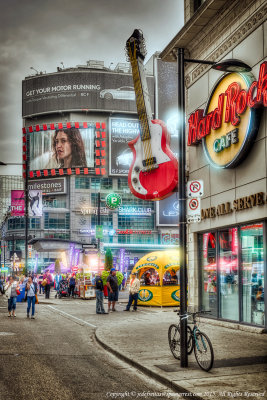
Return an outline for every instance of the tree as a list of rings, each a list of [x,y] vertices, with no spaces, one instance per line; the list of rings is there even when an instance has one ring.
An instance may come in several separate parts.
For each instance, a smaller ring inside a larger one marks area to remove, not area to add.
[[[55,273],[61,274],[59,273],[61,273],[61,269],[60,262],[58,259],[56,259],[55,264]]]
[[[112,253],[110,248],[108,248],[105,254],[105,269],[106,271],[110,271],[113,266],[113,258]]]

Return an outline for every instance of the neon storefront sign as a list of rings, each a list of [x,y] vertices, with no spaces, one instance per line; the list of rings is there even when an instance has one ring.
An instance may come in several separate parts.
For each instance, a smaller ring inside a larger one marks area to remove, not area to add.
[[[233,168],[239,164],[246,156],[257,134],[260,122],[261,109],[267,105],[267,62],[263,62],[260,67],[258,80],[254,80],[252,73],[230,73],[225,75],[215,84],[205,110],[199,109],[189,116],[188,146],[196,145],[202,141],[204,152],[209,161],[214,167],[221,168]]]

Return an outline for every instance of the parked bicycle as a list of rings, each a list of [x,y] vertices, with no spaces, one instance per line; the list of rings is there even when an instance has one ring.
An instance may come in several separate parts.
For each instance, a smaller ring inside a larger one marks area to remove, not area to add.
[[[196,319],[197,315],[210,313],[210,311],[201,311],[193,313],[188,313],[184,315],[180,315],[180,320],[187,318],[192,315],[192,320],[193,328],[187,325],[187,354],[190,355],[194,349],[195,358],[198,364],[203,371],[208,371],[212,368],[214,360],[214,354],[212,345],[210,340],[207,335],[199,330]],[[169,344],[171,351],[173,355],[176,359],[180,359],[180,322],[178,325],[174,324],[170,325],[168,332],[168,336]],[[179,311],[175,310],[179,316]]]

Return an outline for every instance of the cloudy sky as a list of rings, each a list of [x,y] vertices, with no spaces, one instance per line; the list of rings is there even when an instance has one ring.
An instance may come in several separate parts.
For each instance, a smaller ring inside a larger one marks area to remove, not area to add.
[[[85,64],[88,59],[104,60],[107,67],[112,63],[125,62],[124,48],[126,40],[135,28],[139,28],[143,30],[148,52],[147,59],[156,51],[161,51],[181,28],[183,24],[183,0],[32,0],[0,0],[1,7],[0,20],[0,52],[1,56],[0,67],[0,161],[8,163],[21,163],[21,130],[22,126],[21,109],[21,81],[27,76],[34,72],[29,67],[33,67],[38,71],[54,72],[63,61],[65,67],[71,67],[81,64]],[[0,167],[0,174],[21,174],[21,167]]]

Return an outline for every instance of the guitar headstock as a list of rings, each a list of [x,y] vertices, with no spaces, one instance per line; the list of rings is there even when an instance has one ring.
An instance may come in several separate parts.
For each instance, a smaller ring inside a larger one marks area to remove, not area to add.
[[[143,35],[143,32],[139,29],[135,29],[133,33],[130,37],[126,42],[126,47],[125,47],[127,59],[130,61],[134,59],[136,60],[139,58],[144,59],[147,53],[146,49],[145,42]]]

